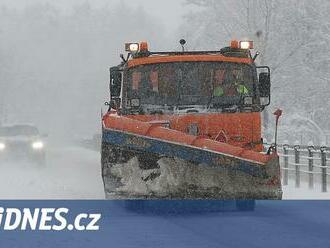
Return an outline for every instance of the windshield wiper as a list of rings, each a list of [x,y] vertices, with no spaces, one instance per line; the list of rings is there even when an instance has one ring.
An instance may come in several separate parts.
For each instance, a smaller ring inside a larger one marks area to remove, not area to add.
[[[177,73],[178,75],[178,84],[175,85],[177,85],[176,89],[177,87],[177,94],[178,92],[177,98],[176,105],[175,103],[175,108],[176,108],[180,105],[181,101],[181,89],[183,82],[183,74],[181,68],[179,68]]]
[[[214,72],[215,71],[211,70],[211,83],[210,81],[211,85],[211,94],[208,101],[207,106],[207,110],[209,110],[211,104],[214,98],[214,82],[213,84],[214,76]]]
[[[207,105],[207,109],[209,110],[210,109],[210,105],[212,104],[214,97],[213,92],[209,98]]]

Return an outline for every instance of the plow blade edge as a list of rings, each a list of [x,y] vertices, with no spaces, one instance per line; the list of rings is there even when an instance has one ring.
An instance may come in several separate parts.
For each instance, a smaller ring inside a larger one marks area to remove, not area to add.
[[[280,179],[279,159],[277,155],[272,156],[265,162],[241,157],[188,145],[135,134],[119,130],[104,128],[102,139],[102,175],[107,199],[281,199],[282,195]]]

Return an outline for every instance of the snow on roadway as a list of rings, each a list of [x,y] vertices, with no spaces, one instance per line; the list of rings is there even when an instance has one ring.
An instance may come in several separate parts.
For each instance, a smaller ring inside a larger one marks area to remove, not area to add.
[[[60,148],[56,147],[49,148],[47,155],[47,165],[43,168],[39,168],[32,164],[22,162],[16,163],[0,164],[0,199],[104,199],[103,182],[102,184],[101,173],[100,156],[99,152],[77,147],[64,147]],[[289,186],[283,186],[283,199],[330,199],[330,193],[322,193],[319,186],[315,186],[314,190],[309,190],[306,185],[302,185],[302,187],[298,189],[294,187],[294,183],[292,181]]]
[[[0,199],[104,199],[103,185],[101,175],[100,154],[97,152],[75,147],[65,147],[63,148],[50,148],[47,152],[47,165],[43,168],[25,162],[0,164]]]

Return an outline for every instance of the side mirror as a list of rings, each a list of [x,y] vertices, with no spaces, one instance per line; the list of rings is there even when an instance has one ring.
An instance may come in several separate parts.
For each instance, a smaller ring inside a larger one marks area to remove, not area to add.
[[[263,72],[259,74],[259,87],[260,97],[269,97],[270,95],[271,84],[270,81],[270,74],[266,72]]]
[[[110,68],[110,91],[111,97],[120,97],[121,89],[122,74],[121,70],[118,69],[118,67],[114,67]]]
[[[120,103],[120,98],[115,98],[111,100],[108,102],[103,103],[106,105],[104,106],[108,106],[108,110],[110,111],[111,109],[115,109],[117,110]]]

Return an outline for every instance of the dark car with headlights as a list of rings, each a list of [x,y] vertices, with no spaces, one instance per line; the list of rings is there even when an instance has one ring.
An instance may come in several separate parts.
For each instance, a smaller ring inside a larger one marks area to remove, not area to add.
[[[37,127],[32,125],[12,125],[10,126],[0,126],[0,160],[5,161],[22,160],[26,160],[35,163],[39,165],[45,165],[46,159],[45,145],[43,139],[47,135],[40,135],[39,131]]]

